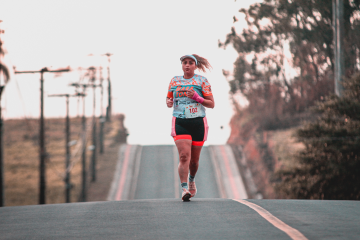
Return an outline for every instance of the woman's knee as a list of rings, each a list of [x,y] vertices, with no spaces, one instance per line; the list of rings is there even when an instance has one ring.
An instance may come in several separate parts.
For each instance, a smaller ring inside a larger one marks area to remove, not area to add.
[[[190,158],[190,153],[186,152],[180,152],[179,155],[179,161],[183,163],[188,162]]]

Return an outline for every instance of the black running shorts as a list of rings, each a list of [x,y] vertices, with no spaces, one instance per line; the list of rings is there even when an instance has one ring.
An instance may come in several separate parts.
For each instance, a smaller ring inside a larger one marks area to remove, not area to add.
[[[187,119],[173,117],[172,124],[172,130],[171,135],[174,139],[174,141],[180,140],[181,139],[185,139],[192,140],[192,145],[197,146],[203,146],[204,142],[207,140],[208,130],[208,126],[206,117],[189,118]]]

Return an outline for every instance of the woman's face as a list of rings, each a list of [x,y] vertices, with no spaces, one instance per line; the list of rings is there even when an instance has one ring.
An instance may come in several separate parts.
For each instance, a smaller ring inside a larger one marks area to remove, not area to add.
[[[194,72],[196,68],[195,60],[191,58],[185,58],[182,62],[182,68],[184,72],[184,74],[189,75],[195,74],[194,73]]]

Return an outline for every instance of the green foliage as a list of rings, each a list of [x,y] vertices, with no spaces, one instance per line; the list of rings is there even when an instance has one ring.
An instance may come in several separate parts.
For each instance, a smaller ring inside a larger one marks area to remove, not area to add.
[[[261,116],[270,103],[275,106],[269,114],[269,118],[275,115],[293,114],[303,112],[309,107],[333,91],[333,79],[332,74],[334,66],[332,16],[332,0],[264,0],[264,2],[255,4],[246,9],[239,10],[245,17],[248,27],[238,34],[233,27],[223,43],[219,43],[219,47],[225,47],[230,44],[235,48],[239,55],[234,65],[233,79],[229,79],[232,95],[241,92],[248,100],[251,111]],[[346,75],[350,76],[359,69],[358,62],[360,54],[360,17],[359,6],[360,0],[344,0],[344,35]],[[289,72],[296,73],[292,78]],[[286,55],[289,50],[291,56]]]
[[[318,102],[312,109],[314,113],[320,114],[318,120],[308,124],[298,130],[297,135],[300,141],[304,143],[305,149],[298,154],[297,158],[299,165],[293,169],[284,169],[277,172],[277,176],[283,180],[276,187],[278,191],[291,198],[322,199],[360,199],[360,89],[360,73],[353,77],[344,81],[345,95],[340,98],[334,95],[328,97],[322,102]]]

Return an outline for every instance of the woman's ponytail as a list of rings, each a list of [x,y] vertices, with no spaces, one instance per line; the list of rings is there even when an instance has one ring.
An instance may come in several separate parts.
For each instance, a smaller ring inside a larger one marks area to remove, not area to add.
[[[192,54],[196,59],[198,63],[197,62],[197,67],[200,71],[205,72],[206,72],[206,69],[210,70],[211,68],[212,70],[212,67],[208,61],[208,60],[196,54]]]

